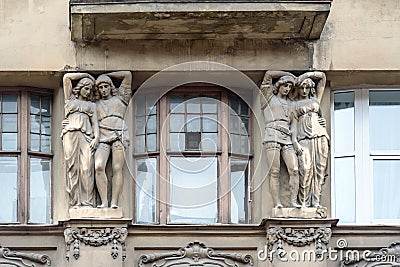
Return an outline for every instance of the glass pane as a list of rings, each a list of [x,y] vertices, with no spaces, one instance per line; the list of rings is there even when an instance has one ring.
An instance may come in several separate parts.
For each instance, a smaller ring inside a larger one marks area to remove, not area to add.
[[[17,222],[17,211],[18,189],[18,182],[17,178],[18,172],[18,163],[16,157],[0,157],[0,178],[2,189],[2,196],[0,199],[1,210],[0,213],[0,223]]]
[[[231,140],[230,139],[231,143],[231,149],[230,151],[234,153],[240,153],[241,148],[241,144],[240,135],[231,134],[230,136]]]
[[[141,136],[136,136],[135,141],[135,152],[137,153],[141,153],[145,152],[145,135],[139,135]]]
[[[334,130],[335,146],[334,148],[336,153],[350,152],[354,151],[354,129],[355,125],[354,116],[354,92],[348,92],[344,93],[334,93]]]
[[[18,121],[17,118],[17,114],[3,114],[2,117],[2,132],[16,132],[18,131],[17,126]]]
[[[136,117],[135,125],[136,129],[136,135],[143,134],[145,134],[145,130],[146,120],[147,117],[143,116],[144,117]]]
[[[18,96],[16,95],[3,95],[2,98],[2,112],[5,113],[17,113],[17,102]]]
[[[136,174],[136,223],[152,223],[156,222],[156,181],[157,167],[156,169],[157,160],[154,158],[150,158],[148,159],[141,159],[136,161],[136,167],[137,165]]]
[[[50,98],[48,97],[41,97],[41,109],[42,115],[46,116],[50,116]]]
[[[240,117],[239,117],[235,115],[231,115],[230,118],[230,133],[235,133],[239,134],[240,132],[240,125],[241,125],[240,121]]]
[[[40,115],[30,115],[30,131],[33,133],[40,133]]]
[[[198,96],[190,96],[186,101],[186,112],[189,113],[200,113],[200,99],[202,99]]]
[[[400,91],[370,91],[369,96],[370,105],[369,109],[370,135],[370,150],[400,150],[400,143],[398,139],[400,129],[400,125],[397,123],[391,123],[397,121],[400,116]]]
[[[31,95],[31,103],[30,112],[31,114],[35,114],[40,115],[40,97],[35,95]]]
[[[29,196],[30,202],[30,215],[29,222],[36,223],[50,223],[50,160],[46,159],[30,158],[30,192]]]
[[[155,134],[150,134],[148,135],[147,136],[147,151],[156,151],[157,149],[157,135]]]
[[[218,122],[217,115],[212,115],[206,114],[208,115],[203,115],[203,132],[217,132],[218,130]]]
[[[240,104],[241,110],[240,108],[241,112],[241,115],[248,115],[248,105],[242,100],[240,100]]]
[[[231,110],[231,114],[240,114],[239,111],[239,102],[238,98],[234,96],[230,96],[229,99],[229,103]]]
[[[218,215],[217,208],[217,158],[185,158],[171,157],[170,166],[170,190],[171,194],[170,199],[170,221],[174,223],[213,223],[217,222]]]
[[[156,133],[157,131],[157,120],[155,115],[151,116],[148,116],[147,123],[147,133]]]
[[[187,115],[187,123],[186,128],[187,126],[187,132],[200,132],[201,127],[201,116],[199,115]]]
[[[6,150],[9,151],[13,150],[17,150],[17,133],[3,133],[2,136],[2,150]]]
[[[144,96],[135,96],[136,106],[136,116],[142,116],[146,115],[146,100]]]
[[[243,117],[241,117],[241,121],[240,126],[241,130],[241,134],[248,135],[249,133],[249,118]]]
[[[203,97],[202,100],[202,112],[205,113],[217,113],[217,99],[208,97]]]
[[[234,223],[246,223],[246,217],[248,198],[246,187],[247,187],[248,172],[247,169],[248,161],[238,160],[232,160],[230,165],[231,171],[231,222]]]
[[[50,135],[51,134],[51,130],[50,117],[48,117],[42,116],[42,123],[41,128],[42,134],[46,134]]]
[[[45,135],[41,135],[41,152],[50,152],[51,148],[50,140],[50,136]]]
[[[149,110],[147,110],[149,114],[155,115],[157,111],[156,100],[157,102],[157,96],[155,95],[151,95],[147,96],[147,109]]]
[[[335,174],[334,185],[335,198],[336,202],[335,204],[336,208],[336,215],[340,220],[340,222],[347,223],[355,222],[355,190],[354,157],[349,157],[347,158],[336,158],[335,161],[334,176]]]
[[[248,136],[242,136],[240,137],[241,141],[240,152],[245,154],[249,154],[250,152],[249,150],[250,140]]]
[[[185,132],[185,127],[184,129],[185,122],[185,118],[183,114],[178,114],[180,115],[175,114],[171,114],[170,117],[170,131],[173,132]]]
[[[373,160],[374,190],[374,219],[400,219],[400,194],[398,193],[398,189],[400,186],[400,180],[398,179],[400,171],[400,160]]]
[[[185,133],[171,133],[170,136],[170,150],[173,151],[185,151]]]
[[[218,149],[218,134],[216,133],[203,133],[201,136],[201,147],[202,151],[217,151]]]
[[[30,150],[33,151],[40,151],[40,135],[38,134],[30,134]]]
[[[170,99],[170,112],[173,113],[184,113],[185,111],[185,107],[183,103],[184,103],[184,97],[182,96],[171,96]]]

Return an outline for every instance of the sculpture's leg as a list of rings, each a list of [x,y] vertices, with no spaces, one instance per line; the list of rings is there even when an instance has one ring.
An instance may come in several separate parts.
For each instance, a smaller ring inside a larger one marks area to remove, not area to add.
[[[79,152],[80,164],[79,169],[80,167],[80,192],[81,196],[80,197],[81,205],[85,206],[89,206],[93,207],[94,203],[93,204],[94,192],[94,174],[93,170],[94,156],[90,148],[90,143],[91,139],[87,137],[80,133],[80,148]]]
[[[328,159],[329,149],[328,139],[324,136],[323,137],[315,138],[314,141],[315,164],[315,177],[314,186],[312,194],[312,205],[315,207],[321,207],[320,202],[321,195],[322,191],[322,187],[325,181],[326,173],[326,168]]]
[[[105,172],[106,168],[107,161],[110,153],[110,145],[102,143],[100,143],[96,151],[95,156],[95,169],[96,177],[95,175],[96,184],[100,197],[101,201],[101,205],[97,207],[102,208],[108,207],[108,196],[107,198],[108,184],[107,177]]]
[[[282,148],[282,157],[287,167],[289,176],[290,198],[290,202],[292,207],[300,207],[300,206],[297,201],[298,194],[299,190],[299,180],[298,161],[297,156],[294,149],[292,145],[287,145]]]
[[[281,208],[284,206],[281,204],[280,193],[280,145],[276,143],[272,142],[268,142],[264,144],[266,151],[267,166],[268,174],[270,189],[274,204],[276,208]]]
[[[67,187],[67,191],[70,197],[69,203],[71,207],[78,206],[79,204],[79,182],[78,178],[79,178],[78,172],[79,164],[79,155],[78,151],[79,149],[78,136],[79,132],[73,131],[75,132],[68,132],[64,134],[63,139],[64,156],[66,164],[67,181],[66,182]]]
[[[119,197],[121,193],[123,185],[123,181],[122,170],[124,162],[124,148],[121,142],[120,141],[116,141],[112,146],[112,168],[113,172],[112,187],[111,204],[111,208],[118,208],[118,203]]]
[[[299,188],[299,196],[298,198],[301,205],[308,208],[311,204],[311,200],[313,175],[313,170],[312,149],[311,145],[312,139],[304,139],[299,142],[303,148],[303,152],[301,156],[299,156],[299,179],[300,183]]]

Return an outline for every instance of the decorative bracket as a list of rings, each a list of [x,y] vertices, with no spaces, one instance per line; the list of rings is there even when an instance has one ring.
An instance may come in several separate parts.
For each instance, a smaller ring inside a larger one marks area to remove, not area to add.
[[[119,253],[118,244],[120,244],[122,248],[122,260],[124,261],[126,257],[126,246],[125,241],[128,233],[127,228],[121,227],[123,228],[103,228],[101,229],[97,228],[93,229],[81,228],[67,228],[64,232],[65,240],[67,248],[66,254],[66,258],[69,262],[70,256],[71,245],[72,247],[72,255],[77,261],[80,256],[80,242],[82,242],[86,245],[97,247],[107,245],[110,243],[112,244],[110,256],[111,255],[113,259],[117,258]]]
[[[297,229],[291,228],[271,227],[267,232],[267,246],[268,258],[271,263],[273,261],[273,257],[272,252],[276,243],[276,253],[279,258],[285,257],[286,253],[283,247],[283,242],[296,247],[302,247],[313,244],[314,242],[316,251],[315,252],[316,256],[322,256],[323,254],[324,248],[323,244],[326,245],[328,244],[331,236],[331,229],[322,227],[318,228]]]
[[[207,246],[199,241],[194,241],[179,249],[173,252],[157,253],[145,254],[140,257],[138,266],[143,267],[147,264],[151,264],[152,267],[173,266],[187,264],[191,266],[207,266],[214,263],[219,266],[238,267],[238,262],[249,266],[253,266],[253,260],[252,255],[240,253],[235,253],[215,252],[214,249],[206,247]]]
[[[0,261],[0,265],[4,264],[6,265],[25,266],[32,267],[36,266],[35,264],[27,263],[23,260],[28,260],[34,262],[49,266],[51,266],[51,262],[50,257],[44,254],[30,253],[28,253],[13,251],[7,248],[0,246]],[[19,261],[22,265],[17,264],[13,263],[15,261]],[[1,259],[5,259],[8,261],[3,262]]]

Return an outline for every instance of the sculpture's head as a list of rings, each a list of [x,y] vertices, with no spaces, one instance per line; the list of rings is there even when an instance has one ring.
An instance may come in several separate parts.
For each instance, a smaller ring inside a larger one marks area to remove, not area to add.
[[[316,92],[315,87],[315,82],[310,78],[306,78],[300,83],[299,90],[299,95],[304,98],[311,96],[315,96]]]
[[[282,95],[287,95],[291,90],[295,84],[295,80],[293,76],[287,75],[281,77],[280,78],[275,84],[273,92],[274,94],[278,94],[279,91]]]
[[[110,77],[106,75],[100,75],[96,80],[96,87],[99,92],[100,97],[105,98],[107,98],[116,94],[116,89]]]
[[[73,89],[72,92],[78,99],[80,95],[83,99],[84,99],[92,101],[94,100],[94,92],[95,94],[94,82],[92,79],[88,78],[82,78],[78,83]]]

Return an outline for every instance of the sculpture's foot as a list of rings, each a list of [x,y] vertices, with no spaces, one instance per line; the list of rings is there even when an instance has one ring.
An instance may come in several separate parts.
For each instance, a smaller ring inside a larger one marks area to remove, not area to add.
[[[111,208],[114,209],[118,209],[119,208],[117,204],[115,204],[111,203]]]
[[[283,208],[283,205],[280,203],[276,203],[278,204],[274,207],[277,208]]]
[[[80,206],[78,205],[76,205],[71,208],[73,209],[79,209]]]
[[[323,206],[318,203],[317,203],[313,205],[314,208],[321,209],[325,209],[327,208]]]
[[[97,208],[107,208],[108,207],[108,203],[104,203],[102,204],[97,206]]]
[[[299,205],[297,201],[292,201],[291,204],[293,208],[300,208],[301,207],[300,203]]]

